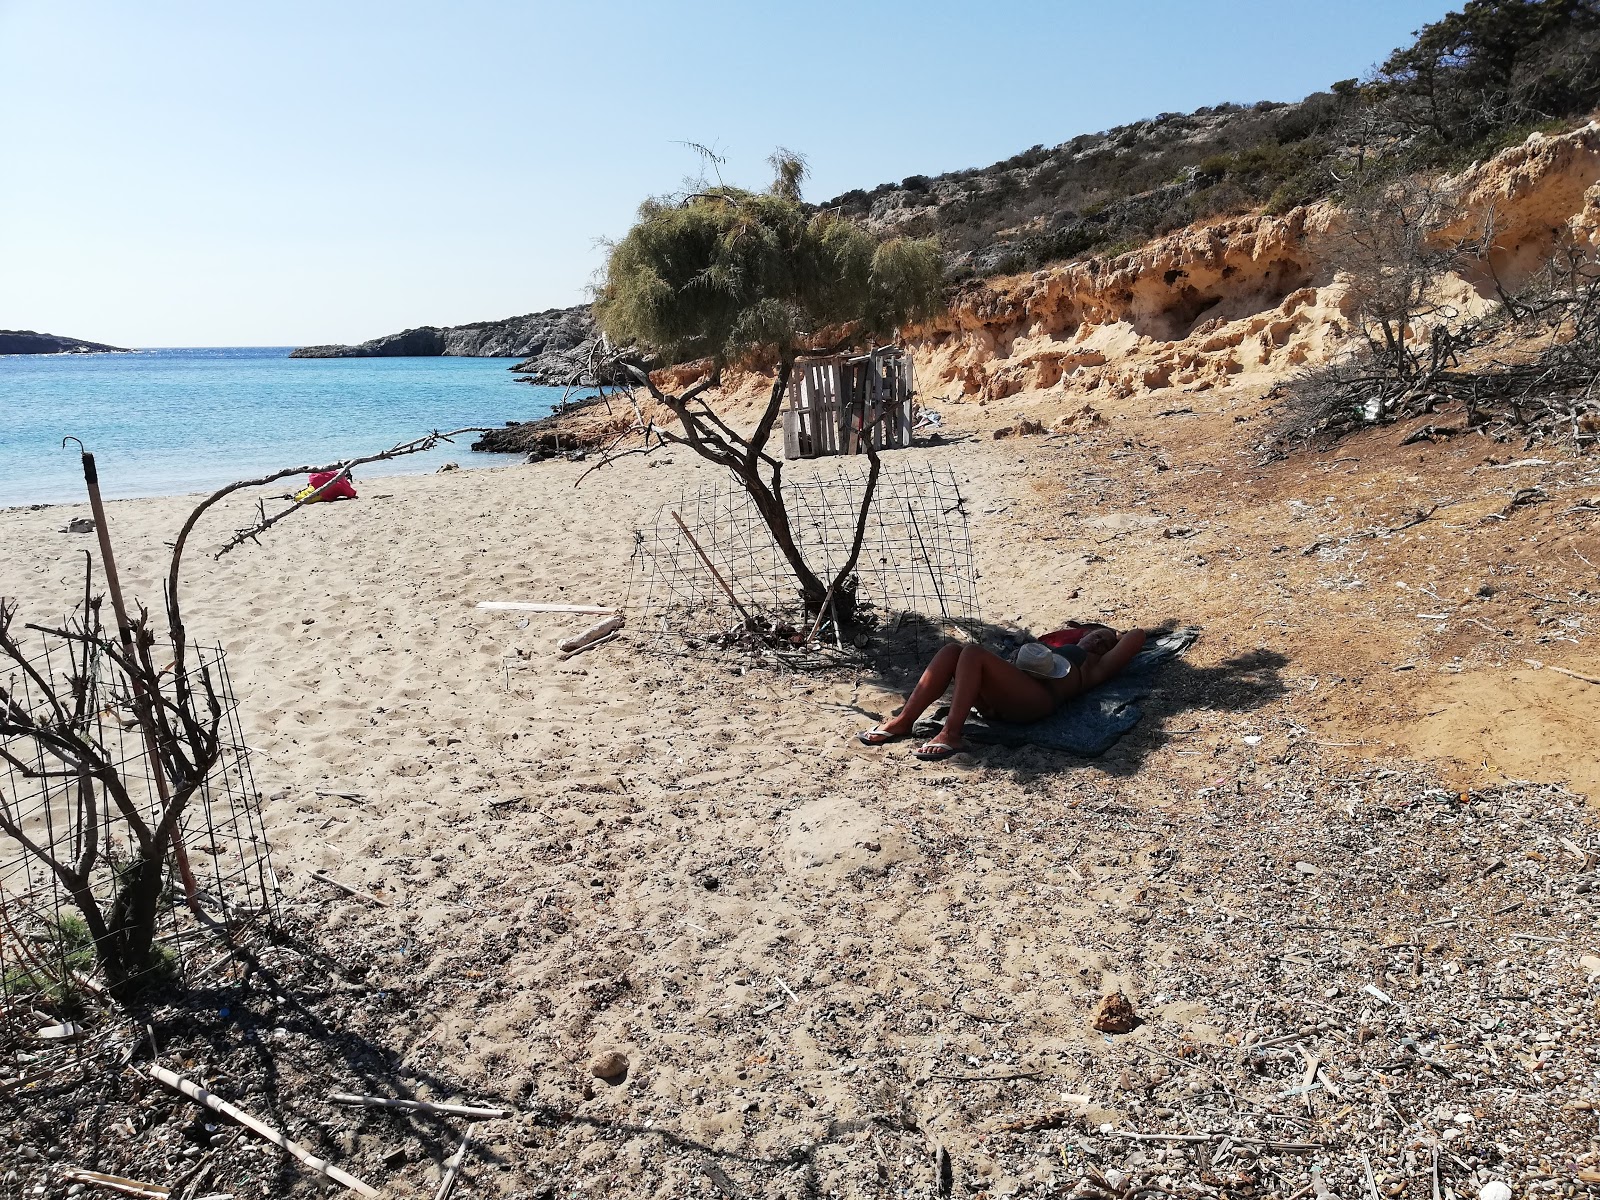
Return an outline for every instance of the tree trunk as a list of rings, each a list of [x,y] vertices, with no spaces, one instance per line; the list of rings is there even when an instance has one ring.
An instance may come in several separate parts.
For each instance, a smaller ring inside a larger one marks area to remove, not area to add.
[[[114,991],[127,991],[150,968],[158,905],[164,874],[161,862],[141,855],[117,873],[117,886],[107,926],[107,953],[102,960]]]
[[[827,586],[808,564],[793,537],[781,489],[781,467],[773,469],[771,482],[763,481],[758,474],[740,472],[739,477],[779,550],[795,575],[806,611],[811,614],[819,612],[826,596]]]

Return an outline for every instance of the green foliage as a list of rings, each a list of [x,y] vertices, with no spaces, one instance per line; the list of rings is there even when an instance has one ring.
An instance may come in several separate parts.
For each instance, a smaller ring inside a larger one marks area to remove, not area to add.
[[[35,947],[38,964],[23,962],[7,968],[0,989],[0,995],[26,995],[60,1006],[77,1006],[80,991],[71,976],[74,972],[86,974],[93,969],[95,962],[94,942],[86,922],[76,913],[62,913],[46,943]]]
[[[900,324],[932,315],[941,299],[942,261],[933,241],[903,238],[881,241],[857,223],[832,210],[809,211],[798,192],[805,173],[804,160],[781,150],[772,160],[777,179],[765,194],[719,184],[679,199],[652,199],[641,206],[638,223],[609,251],[605,281],[595,307],[598,323],[615,344],[644,346],[669,362],[709,358],[720,366],[766,350],[792,356],[825,327],[855,326],[863,337],[886,337]]]
[[[1371,89],[1401,128],[1441,147],[1475,143],[1498,129],[1527,120],[1582,112],[1600,101],[1600,0],[1469,0],[1462,8],[1423,28],[1412,46],[1395,51],[1381,68]]]

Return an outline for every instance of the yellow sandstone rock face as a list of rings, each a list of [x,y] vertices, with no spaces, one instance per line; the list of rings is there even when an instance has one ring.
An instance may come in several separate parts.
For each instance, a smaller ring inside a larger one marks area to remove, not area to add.
[[[1025,392],[1098,393],[1115,400],[1170,387],[1199,392],[1242,377],[1283,378],[1305,364],[1326,361],[1350,344],[1351,304],[1346,287],[1319,249],[1345,216],[1333,206],[1319,204],[1278,216],[1248,216],[1189,227],[1119,257],[1070,263],[1036,273],[975,283],[961,290],[948,313],[911,332],[923,402],[947,398],[990,402]],[[1600,124],[1557,137],[1536,136],[1440,184],[1459,197],[1459,214],[1439,235],[1444,241],[1478,240],[1491,230],[1488,267],[1447,281],[1444,291],[1455,305],[1468,313],[1494,302],[1496,276],[1505,287],[1519,287],[1564,237],[1600,249]]]
[[[1477,240],[1488,227],[1492,232],[1491,265],[1506,288],[1515,290],[1544,261],[1559,240],[1572,239],[1583,245],[1600,248],[1600,123],[1593,122],[1578,130],[1555,138],[1535,133],[1525,142],[1443,183],[1459,195],[1460,215],[1440,232],[1440,240]]]

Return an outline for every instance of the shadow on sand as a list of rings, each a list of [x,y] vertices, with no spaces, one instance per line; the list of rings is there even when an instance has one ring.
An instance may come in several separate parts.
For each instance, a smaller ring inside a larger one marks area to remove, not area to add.
[[[269,945],[234,951],[245,972],[234,982],[175,992],[151,989],[125,1012],[140,1033],[123,1056],[122,1071],[96,1072],[89,1090],[77,1078],[20,1095],[0,1091],[0,1111],[15,1141],[44,1146],[58,1142],[62,1103],[87,1121],[109,1153],[87,1152],[77,1166],[109,1170],[121,1159],[110,1126],[130,1110],[154,1110],[156,1125],[166,1124],[163,1109],[176,1110],[184,1154],[172,1194],[208,1194],[229,1182],[276,1196],[317,1194],[317,1173],[280,1151],[241,1159],[233,1151],[260,1141],[228,1120],[148,1079],[152,1057],[288,1134],[304,1147],[380,1187],[406,1189],[457,1150],[468,1121],[460,1117],[374,1108],[317,1109],[328,1093],[338,1091],[384,1095],[422,1092],[441,1099],[462,1093],[462,1081],[421,1069],[412,1052],[432,1035],[412,1022],[396,1021],[393,1041],[341,1026],[341,1009],[406,1009],[417,997],[363,985],[352,970],[299,933],[279,929]],[[676,1169],[711,1182],[721,1195],[752,1194],[729,1173],[784,1180],[788,1196],[821,1197],[818,1151],[869,1126],[916,1128],[905,1120],[833,1121],[822,1134],[767,1153],[719,1148],[668,1127],[601,1114],[539,1104],[529,1093],[499,1094],[490,1087],[471,1089],[469,1103],[504,1108],[539,1127],[584,1126],[606,1142],[648,1137],[677,1159]],[[506,1139],[490,1124],[473,1141],[463,1174],[465,1183],[503,1168],[532,1200],[551,1200],[570,1194],[571,1174],[556,1164],[533,1169],[494,1148]],[[389,1177],[370,1162],[357,1162],[326,1127],[331,1115],[343,1113],[399,1156]],[[386,1025],[369,1014],[361,1024],[381,1031]],[[262,961],[284,957],[286,973]]]

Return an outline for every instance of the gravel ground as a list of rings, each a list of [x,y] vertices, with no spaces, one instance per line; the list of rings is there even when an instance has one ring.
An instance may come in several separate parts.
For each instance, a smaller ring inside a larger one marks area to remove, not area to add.
[[[751,1061],[742,1154],[725,1155],[677,1134],[662,1112],[625,1120],[594,1100],[595,1081],[553,1103],[546,1092],[468,1097],[508,1105],[517,1115],[485,1126],[484,1158],[462,1175],[509,1172],[520,1196],[606,1194],[612,1152],[694,1194],[931,1196],[1341,1195],[1492,1197],[1497,1182],[1519,1195],[1573,1195],[1600,1180],[1597,1089],[1595,876],[1600,834],[1580,799],[1556,787],[1512,784],[1462,796],[1395,768],[1341,774],[1300,758],[1303,736],[1289,729],[1278,753],[1245,764],[1238,786],[1173,796],[1164,808],[1126,806],[1109,785],[1079,793],[1075,807],[1010,802],[997,817],[1017,835],[1012,891],[955,913],[1000,967],[1009,923],[1026,927],[1073,903],[1085,920],[1074,934],[1108,964],[1082,995],[1122,990],[1143,1019],[1131,1033],[1042,1038],[1037,1014],[999,982],[947,959],[902,986],[826,987],[727,1014],[717,1029],[723,1053]],[[162,1062],[267,1120],[318,1153],[397,1194],[423,1194],[458,1141],[464,1121],[329,1108],[326,1093],[340,1088],[461,1099],[466,1083],[401,1052],[425,989],[390,973],[407,952],[401,937],[317,948],[314,923],[287,934],[182,1008],[158,1003],[146,1013]],[[12,1012],[0,1089],[8,1130],[4,1195],[74,1195],[62,1168],[83,1165],[172,1187],[174,1196],[311,1194],[310,1174],[260,1141],[147,1077],[153,1036],[128,1017],[91,1011],[81,1043],[45,1049],[30,1033],[55,1013]],[[779,1067],[772,1024],[778,1019],[841,1051],[833,1115],[805,1112],[806,1080]],[[934,806],[900,815],[909,834],[950,855],[992,853],[958,832],[962,816]],[[652,998],[657,984],[640,976],[590,998],[601,1009],[626,990]],[[853,961],[848,915],[839,952]]]

